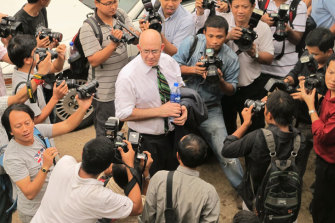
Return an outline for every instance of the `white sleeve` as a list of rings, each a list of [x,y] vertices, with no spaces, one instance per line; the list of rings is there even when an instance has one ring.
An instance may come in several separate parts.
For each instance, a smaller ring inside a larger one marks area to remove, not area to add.
[[[293,25],[294,31],[303,32],[305,32],[305,29],[307,17],[307,8],[306,4],[302,1],[300,1],[299,5],[298,5],[295,19],[293,21]]]

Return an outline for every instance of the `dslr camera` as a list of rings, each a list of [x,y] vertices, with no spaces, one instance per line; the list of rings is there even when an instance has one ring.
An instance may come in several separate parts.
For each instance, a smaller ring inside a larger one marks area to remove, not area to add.
[[[216,0],[203,0],[202,8],[205,9],[214,9],[216,6]]]
[[[252,30],[256,27],[257,27],[259,20],[260,20],[264,13],[262,10],[255,8],[252,14],[248,24],[250,26],[247,28],[242,28],[242,35],[239,40],[234,40],[235,44],[239,47],[239,50],[243,52],[248,50],[251,48],[254,41],[258,36],[254,30]]]
[[[120,42],[128,44],[133,44],[139,37],[124,24],[118,20],[115,26],[114,25],[114,29],[117,29],[122,31],[124,32],[121,38],[122,39],[118,39],[113,36],[114,35],[109,35],[109,37],[112,41],[116,42]],[[123,30],[125,29],[127,31],[123,31]]]
[[[300,60],[301,64],[305,64],[308,67],[309,75],[305,77],[305,80],[304,87],[309,91],[313,90],[313,88],[316,88],[317,93],[324,95],[326,93],[327,89],[325,83],[325,76],[324,74],[317,71],[318,65],[317,61],[314,58],[312,54],[303,54],[300,58]]]
[[[254,113],[258,113],[264,110],[265,106],[266,103],[259,100],[257,100],[247,99],[244,104],[244,107],[250,108],[253,104],[253,107],[252,112]]]
[[[289,5],[287,4],[282,4],[279,6],[279,10],[278,13],[271,13],[269,16],[273,19],[274,23],[274,26],[276,26],[276,28],[275,32],[273,36],[277,41],[284,41],[286,37],[287,36],[285,31],[286,29],[285,22],[286,24],[289,20],[289,16],[288,13],[289,9]]]
[[[296,88],[283,81],[285,80],[280,79],[270,78],[264,87],[264,89],[268,92],[273,92],[276,88],[280,90],[284,91],[290,94],[293,93],[297,92]]]
[[[210,49],[206,49],[205,56],[204,58],[198,61],[203,63],[202,67],[206,67],[207,69],[207,78],[208,80],[219,81],[219,74],[217,68],[221,69],[223,64],[222,60],[215,56],[214,49],[208,48]]]
[[[159,32],[161,32],[162,26],[163,25],[161,25],[163,21],[161,17],[157,11],[158,10],[153,7],[151,0],[142,0],[142,2],[146,11],[148,12],[148,15],[145,20],[149,22],[150,25],[149,26],[150,29],[153,29]]]
[[[14,17],[8,16],[9,17],[4,17],[1,19],[0,26],[0,37],[2,38],[6,38],[10,35],[14,36],[19,33],[23,33],[23,29],[22,24],[21,22],[16,21]]]
[[[56,51],[50,50],[46,48],[36,48],[35,53],[36,54],[40,55],[39,56],[39,60],[42,61],[47,57],[47,53],[48,51],[51,55],[51,60],[58,58],[58,53]]]
[[[46,28],[44,27],[40,27],[37,31],[36,36],[39,36],[39,39],[45,39],[43,38],[49,37],[49,41],[52,42],[54,38],[55,39],[59,42],[61,42],[63,37],[63,34],[59,32],[52,32],[51,29]]]
[[[82,85],[76,89],[79,99],[83,99],[91,97],[95,92],[96,94],[97,89],[99,86],[99,84],[97,80],[92,80],[92,81],[87,83],[83,85]]]

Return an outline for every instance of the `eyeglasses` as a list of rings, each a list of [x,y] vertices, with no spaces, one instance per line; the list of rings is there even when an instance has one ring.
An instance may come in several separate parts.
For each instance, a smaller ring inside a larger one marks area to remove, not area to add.
[[[105,3],[103,3],[99,0],[97,0],[99,3],[105,6],[110,6],[118,3],[118,0],[114,1],[109,1]]]
[[[142,54],[147,55],[151,54],[150,53],[154,55],[158,55],[161,51],[162,50],[141,50]]]

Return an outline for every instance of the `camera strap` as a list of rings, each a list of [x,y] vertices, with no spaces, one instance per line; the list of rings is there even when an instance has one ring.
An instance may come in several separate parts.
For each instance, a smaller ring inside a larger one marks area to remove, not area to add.
[[[285,45],[286,39],[283,40],[282,50],[280,54],[275,57],[275,60],[279,60],[283,57],[285,50]]]
[[[141,190],[142,181],[140,176],[139,175],[139,174],[136,169],[128,166],[127,164],[123,163],[130,171],[133,176],[133,178],[129,181],[124,190],[124,194],[125,193],[127,197],[131,191],[136,184],[137,183],[138,183]]]

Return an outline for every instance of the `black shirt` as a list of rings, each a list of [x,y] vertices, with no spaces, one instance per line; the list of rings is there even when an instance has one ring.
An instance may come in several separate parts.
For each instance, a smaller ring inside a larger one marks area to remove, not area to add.
[[[28,13],[21,8],[14,16],[17,20],[21,22],[23,27],[23,33],[26,34],[35,35],[38,28],[42,26],[46,28],[48,28],[47,13],[46,8],[43,8],[37,16],[35,17],[30,16]]]
[[[258,189],[261,184],[271,160],[269,153],[270,153],[266,143],[265,138],[261,129],[258,129],[251,132],[240,139],[232,135],[228,136],[225,141],[222,151],[222,156],[229,158],[245,157],[246,170],[242,182],[238,187],[238,192],[243,199],[250,210],[252,210],[252,202],[254,198],[254,194],[251,188],[250,178],[251,176],[253,180],[255,195]],[[289,158],[292,150],[295,136],[301,133],[296,129],[290,127],[290,132],[282,132],[276,125],[269,125],[268,128],[273,134],[276,146],[276,151],[278,159],[285,160]],[[300,171],[306,167],[307,162],[300,158],[304,157],[305,150],[305,140],[303,136],[301,136],[301,143],[296,160],[296,165],[299,171]]]

